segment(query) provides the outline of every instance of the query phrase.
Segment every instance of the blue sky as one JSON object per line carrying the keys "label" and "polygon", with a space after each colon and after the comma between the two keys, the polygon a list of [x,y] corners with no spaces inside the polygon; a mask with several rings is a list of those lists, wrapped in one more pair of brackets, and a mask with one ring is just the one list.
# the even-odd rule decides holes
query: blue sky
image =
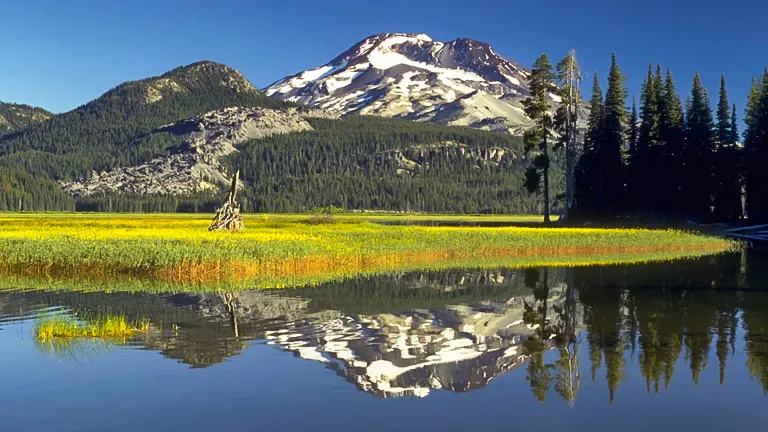
{"label": "blue sky", "polygon": [[620,65],[628,76],[631,92],[638,92],[649,61],[671,67],[684,99],[695,72],[699,71],[715,102],[721,73],[726,73],[731,99],[742,109],[752,76],[760,73],[768,59],[768,35],[762,24],[768,13],[768,3],[755,0],[731,0],[727,2],[708,0],[586,0],[574,3],[576,8],[561,0],[543,2],[508,0],[443,1],[253,0],[246,1],[148,0],[118,1],[90,0],[0,0],[0,100],[41,106],[56,112],[71,110],[122,82],[160,74],[177,66],[205,59],[225,63],[242,71],[259,88],[286,75],[323,64],[367,35],[383,32],[425,32],[438,41],[467,37],[492,43],[497,52],[528,67],[542,51],[556,61],[572,47],[578,50],[583,68],[590,74],[597,70],[605,78],[612,51],[616,51]]}

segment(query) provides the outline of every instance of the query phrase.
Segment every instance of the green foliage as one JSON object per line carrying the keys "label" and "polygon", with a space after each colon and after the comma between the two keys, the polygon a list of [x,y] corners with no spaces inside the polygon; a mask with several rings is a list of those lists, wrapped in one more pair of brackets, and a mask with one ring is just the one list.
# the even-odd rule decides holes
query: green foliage
{"label": "green foliage", "polygon": [[[271,99],[252,88],[238,72],[223,65],[210,62],[200,62],[173,70],[161,76],[122,84],[93,101],[74,110],[54,117],[38,126],[0,138],[0,165],[48,175],[55,179],[72,179],[89,176],[93,170],[100,171],[122,166],[135,165],[165,153],[167,147],[179,143],[171,135],[144,137],[144,135],[164,125],[212,110],[235,105],[277,107],[287,105]],[[234,81],[234,85],[221,85]]]}
{"label": "green foliage", "polygon": [[742,172],[741,153],[736,144],[734,131],[736,120],[728,99],[725,76],[722,74],[717,113],[717,142],[713,167],[714,171],[713,186],[713,193],[714,219],[719,220],[733,220],[742,217]]}
{"label": "green foliage", "polygon": [[593,81],[592,95],[590,105],[590,115],[588,119],[587,129],[585,133],[584,149],[583,153],[587,154],[594,151],[599,142],[603,116],[603,94],[599,82],[598,74],[595,73]]}
{"label": "green foliage", "polygon": [[[243,195],[243,209],[247,212],[278,212],[301,213],[316,207],[334,206],[348,210],[376,210],[442,213],[541,213],[541,203],[521,190],[525,181],[524,171],[529,163],[523,156],[521,138],[470,129],[378,117],[351,116],[338,120],[310,119],[314,131],[289,134],[252,141],[241,146],[241,151],[233,155],[228,162],[233,169],[239,169],[247,185]],[[399,154],[405,155],[417,165],[407,167],[399,164]],[[495,150],[504,150],[505,156],[493,162],[488,155]],[[557,167],[552,168],[553,177],[562,178],[562,171]]]}
{"label": "green foliage", "polygon": [[768,73],[764,73],[758,82],[753,84],[748,100],[745,119],[746,127],[744,138],[744,143],[746,166],[747,210],[749,218],[763,221],[768,219],[768,199],[766,199],[766,191],[768,191],[768,148]]}
{"label": "green foliage", "polygon": [[708,94],[701,84],[700,76],[696,73],[693,83],[690,108],[686,113],[686,144],[682,156],[686,177],[686,182],[682,184],[683,194],[686,198],[684,210],[689,214],[704,217],[710,213],[711,201],[711,193],[713,186],[713,170],[715,138],[715,128],[712,110],[710,106]]}
{"label": "green foliage", "polygon": [[49,119],[53,114],[41,108],[26,105],[0,102],[0,138],[4,135],[15,133],[20,131],[37,125]]}
{"label": "green foliage", "polygon": [[638,152],[642,154],[646,152],[648,148],[658,144],[659,140],[660,116],[659,96],[658,92],[659,86],[656,82],[658,78],[653,75],[651,66],[649,65],[647,77],[642,85],[640,118],[642,122],[639,129],[638,146]]}
{"label": "green foliage", "polygon": [[[542,54],[534,63],[529,80],[530,96],[522,101],[523,111],[534,122],[534,126],[524,133],[525,150],[527,154],[535,149],[542,153],[534,158],[532,167],[540,171],[544,184],[544,222],[550,222],[549,153],[549,147],[552,143],[551,138],[554,121],[550,113],[549,95],[555,75],[552,67],[546,54]],[[529,191],[539,190],[538,186],[531,183],[538,178],[527,173],[525,188]]]}
{"label": "green foliage", "polygon": [[635,97],[633,96],[632,102],[632,106],[630,116],[629,128],[628,141],[629,152],[630,156],[635,155],[637,142],[638,142],[639,132],[638,124],[639,120]]}
{"label": "green foliage", "polygon": [[728,99],[725,74],[721,75],[721,79],[717,112],[717,136],[719,144],[725,144],[730,143],[733,135],[732,133],[731,114],[731,106]]}
{"label": "green foliage", "polygon": [[23,171],[4,168],[0,167],[0,211],[30,211],[39,212],[60,210],[71,211],[75,209],[75,202],[60,188],[58,184],[46,178],[33,176]]}
{"label": "green foliage", "polygon": [[[581,214],[604,215],[621,215],[624,195],[624,170],[622,153],[625,143],[628,117],[625,105],[628,92],[625,86],[625,78],[617,63],[615,54],[613,54],[606,95],[600,111],[601,118],[589,122],[587,136],[591,141],[581,159],[582,176],[580,195],[581,199],[580,210]],[[598,96],[599,88],[596,77],[593,94],[593,100]]]}
{"label": "green foliage", "polygon": [[75,205],[76,211],[95,212],[109,212],[158,213],[215,213],[221,204],[222,198],[213,193],[207,192],[202,192],[194,195],[166,197],[162,196],[143,196],[117,193],[91,196],[77,199]]}
{"label": "green foliage", "polygon": [[721,82],[721,87],[716,129],[709,98],[697,74],[691,96],[686,103],[685,117],[671,72],[667,69],[666,78],[663,82],[660,65],[654,76],[650,68],[644,82],[638,143],[628,159],[627,174],[628,199],[626,212],[661,217],[690,217],[701,220],[715,219],[721,221],[735,220],[741,217],[741,200],[742,170],[741,155],[734,139],[736,118],[728,101],[724,77]]}

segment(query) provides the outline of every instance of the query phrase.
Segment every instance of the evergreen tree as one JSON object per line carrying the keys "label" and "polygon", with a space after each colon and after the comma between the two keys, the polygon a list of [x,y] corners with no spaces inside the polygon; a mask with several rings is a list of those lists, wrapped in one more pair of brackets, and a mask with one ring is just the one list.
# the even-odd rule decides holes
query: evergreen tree
{"label": "evergreen tree", "polygon": [[637,142],[639,134],[638,121],[639,121],[636,103],[633,95],[627,141],[628,149],[626,157],[626,179],[628,196],[631,207],[636,208],[641,205],[639,201],[639,197],[642,193],[640,177],[643,174],[637,170],[641,169],[639,162],[640,162],[637,151]]}
{"label": "evergreen tree", "polygon": [[665,214],[674,215],[680,212],[681,190],[686,180],[680,168],[682,164],[681,156],[684,148],[684,117],[682,104],[675,85],[671,70],[667,69],[663,95],[660,104],[660,115],[659,136],[663,147],[661,163],[658,169],[665,174],[663,178],[659,175],[659,207]]}
{"label": "evergreen tree", "polygon": [[579,160],[579,167],[577,179],[576,198],[579,207],[579,211],[583,214],[588,214],[594,212],[595,170],[596,168],[595,157],[597,149],[600,145],[602,130],[602,125],[604,108],[603,103],[603,93],[599,83],[599,79],[596,72],[593,79],[592,94],[590,104],[590,112],[585,133],[583,152]]}
{"label": "evergreen tree", "polygon": [[584,146],[583,153],[587,153],[594,152],[600,139],[600,133],[602,132],[603,106],[603,93],[599,83],[598,73],[595,73],[593,80],[592,96],[590,103],[590,114],[588,118],[587,129],[585,135]]}
{"label": "evergreen tree", "polygon": [[625,142],[627,117],[626,102],[628,92],[625,86],[625,78],[616,61],[616,57],[614,52],[608,79],[608,88],[606,93],[600,145],[595,150],[595,159],[596,165],[595,176],[596,194],[595,199],[598,211],[607,215],[617,213],[621,208],[624,190],[622,151]]}
{"label": "evergreen tree", "polygon": [[660,118],[659,95],[660,85],[658,76],[654,76],[650,65],[642,87],[640,116],[641,122],[638,132],[638,138],[635,151],[630,160],[630,175],[628,179],[629,193],[633,208],[641,210],[650,210],[654,201],[654,194],[658,194],[658,189],[654,184],[657,177],[653,172],[653,168],[657,162],[658,146],[660,142]]}
{"label": "evergreen tree", "polygon": [[718,220],[728,221],[741,217],[741,165],[739,159],[739,151],[734,140],[731,105],[728,100],[725,75],[721,75],[721,81],[717,114],[717,141],[716,156],[714,166],[714,217]]}
{"label": "evergreen tree", "polygon": [[[659,123],[661,114],[664,108],[664,98],[665,84],[664,77],[661,64],[657,64],[656,73],[654,77],[654,92],[656,96],[657,100],[657,110],[659,117]],[[659,134],[660,132],[660,123],[659,125]]]}
{"label": "evergreen tree", "polygon": [[526,181],[525,185],[529,192],[534,192],[538,190],[543,178],[544,210],[544,222],[550,222],[550,210],[549,169],[551,161],[549,155],[550,138],[554,124],[551,116],[548,96],[555,76],[553,69],[546,54],[542,54],[535,62],[532,69],[529,82],[530,96],[522,102],[524,112],[534,122],[534,126],[524,133],[524,138],[527,153],[537,148],[540,153],[535,156],[533,162],[526,172]]}
{"label": "evergreen tree", "polygon": [[687,139],[683,157],[687,175],[683,191],[683,196],[685,200],[683,204],[685,212],[693,216],[704,218],[709,216],[712,203],[711,199],[714,149],[715,141],[715,126],[707,92],[702,85],[698,72],[694,78],[690,102],[690,109],[686,112]]}
{"label": "evergreen tree", "polygon": [[717,124],[718,144],[727,144],[732,142],[731,107],[728,98],[726,84],[726,79],[723,73],[721,77],[719,97],[717,112]]}
{"label": "evergreen tree", "polygon": [[731,143],[739,143],[739,137],[737,117],[737,109],[735,103],[732,107],[731,122],[732,132],[730,140]]}
{"label": "evergreen tree", "polygon": [[580,68],[576,59],[576,50],[570,50],[567,56],[557,63],[557,79],[561,101],[556,111],[555,120],[555,127],[559,135],[558,142],[556,148],[565,148],[566,168],[565,217],[567,220],[574,201],[574,162],[578,136],[578,110],[581,99],[579,84],[581,80]]}
{"label": "evergreen tree", "polygon": [[632,101],[632,105],[630,117],[629,131],[628,142],[630,159],[634,156],[636,152],[636,148],[638,137],[639,130],[638,127],[638,121],[639,121],[637,108],[635,98],[633,95]]}
{"label": "evergreen tree", "polygon": [[753,84],[748,99],[745,118],[746,128],[744,136],[744,144],[746,167],[746,185],[747,191],[746,202],[748,217],[752,220],[763,221],[768,219],[768,199],[766,199],[766,191],[768,191],[768,152],[768,73],[764,73],[758,82]]}
{"label": "evergreen tree", "polygon": [[659,110],[657,77],[653,75],[651,66],[649,65],[647,76],[642,86],[641,101],[640,118],[642,122],[639,130],[638,145],[638,151],[642,152],[659,143],[659,133],[660,117]]}

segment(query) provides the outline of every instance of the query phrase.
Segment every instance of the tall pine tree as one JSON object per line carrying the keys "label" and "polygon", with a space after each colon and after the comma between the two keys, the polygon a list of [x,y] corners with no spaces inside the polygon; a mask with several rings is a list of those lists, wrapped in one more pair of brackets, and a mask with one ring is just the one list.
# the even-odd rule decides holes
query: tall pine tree
{"label": "tall pine tree", "polygon": [[629,196],[633,209],[643,211],[652,209],[654,201],[654,194],[658,193],[655,184],[656,177],[654,171],[656,155],[658,151],[660,126],[659,88],[658,76],[654,76],[651,65],[649,65],[647,76],[642,86],[640,116],[641,122],[638,132],[638,138],[635,151],[630,160],[628,182]]}
{"label": "tall pine tree", "polygon": [[526,172],[526,180],[525,185],[529,192],[533,193],[539,189],[543,179],[544,211],[544,222],[550,222],[550,206],[549,169],[550,163],[549,148],[552,143],[551,137],[554,124],[550,109],[548,95],[553,86],[552,81],[556,78],[553,69],[546,54],[542,54],[535,62],[532,69],[529,82],[530,94],[522,103],[525,114],[533,121],[534,125],[524,133],[524,137],[526,152],[530,152],[536,149],[539,153],[535,155],[532,163]]}
{"label": "tall pine tree", "polygon": [[600,145],[595,150],[595,160],[596,164],[595,177],[597,210],[605,215],[615,215],[622,210],[624,194],[624,175],[622,152],[625,142],[627,117],[626,102],[628,91],[625,85],[626,80],[617,63],[615,54],[613,52],[604,105],[604,112]]}
{"label": "tall pine tree", "polygon": [[719,99],[717,111],[717,127],[718,143],[723,144],[730,143],[732,137],[731,114],[731,107],[728,99],[725,74],[722,74],[720,84]]}
{"label": "tall pine tree", "polygon": [[682,164],[681,157],[684,145],[684,117],[682,103],[677,93],[674,79],[671,70],[667,69],[663,92],[660,102],[660,114],[659,137],[663,150],[661,154],[661,161],[658,171],[664,173],[663,177],[659,176],[659,207],[666,215],[675,216],[679,211],[682,185],[686,180],[680,168]]}
{"label": "tall pine tree", "polygon": [[588,153],[595,150],[600,139],[600,134],[602,130],[603,108],[603,93],[599,83],[598,73],[595,73],[593,80],[592,94],[590,102],[590,114],[588,118],[587,129],[585,133],[584,148],[582,153]]}
{"label": "tall pine tree", "polygon": [[686,114],[686,131],[687,139],[683,157],[686,170],[686,179],[683,190],[683,209],[687,215],[703,219],[710,217],[711,198],[713,186],[713,164],[715,140],[715,128],[712,111],[706,90],[702,86],[698,72],[694,78],[690,101],[691,105]]}
{"label": "tall pine tree", "polygon": [[593,79],[592,95],[590,102],[590,113],[588,118],[584,141],[584,147],[579,162],[579,170],[577,170],[576,200],[579,212],[583,215],[593,213],[595,209],[594,200],[595,192],[594,194],[595,186],[594,181],[596,177],[595,173],[596,165],[595,161],[596,149],[600,146],[602,130],[603,112],[604,112],[603,101],[603,93],[599,83],[599,79],[596,72]]}
{"label": "tall pine tree", "polygon": [[717,140],[716,155],[714,166],[713,190],[714,194],[714,216],[716,220],[726,221],[736,219],[741,216],[741,179],[740,172],[739,151],[734,140],[731,106],[728,99],[725,75],[722,74],[717,112]]}
{"label": "tall pine tree", "polygon": [[565,149],[566,167],[565,219],[568,219],[574,204],[574,168],[578,134],[578,118],[579,104],[581,100],[580,89],[581,73],[576,57],[576,51],[572,49],[557,65],[557,79],[561,101],[556,110],[555,119],[555,128],[559,135],[556,149]]}
{"label": "tall pine tree", "polygon": [[638,127],[638,120],[639,122],[638,114],[635,97],[633,95],[632,102],[632,106],[631,110],[629,127],[628,144],[628,148],[630,159],[636,152],[636,148],[638,137],[639,130]]}
{"label": "tall pine tree", "polygon": [[768,73],[764,73],[757,83],[753,83],[748,99],[745,118],[746,128],[744,135],[744,146],[746,166],[746,202],[747,214],[750,220],[762,222],[768,220],[768,200],[766,192],[768,188],[768,146]]}

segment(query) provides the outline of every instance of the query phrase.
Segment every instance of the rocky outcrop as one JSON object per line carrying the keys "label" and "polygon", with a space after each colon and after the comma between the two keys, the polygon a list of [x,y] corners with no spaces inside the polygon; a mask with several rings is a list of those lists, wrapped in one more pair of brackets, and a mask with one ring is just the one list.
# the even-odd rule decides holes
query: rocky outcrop
{"label": "rocky outcrop", "polygon": [[328,115],[316,110],[292,108],[281,110],[255,108],[232,107],[213,111],[157,129],[154,133],[167,133],[185,138],[183,144],[172,154],[154,159],[140,165],[120,168],[105,172],[93,172],[90,178],[60,183],[66,192],[78,198],[107,193],[121,193],[145,196],[154,195],[188,195],[199,191],[215,189],[228,182],[228,174],[221,162],[222,158],[236,151],[236,146],[247,140],[294,132],[307,131],[313,129],[305,118]]}
{"label": "rocky outcrop", "polygon": [[399,175],[412,174],[420,170],[428,170],[430,166],[430,161],[437,158],[461,161],[472,164],[478,167],[489,166],[508,166],[518,159],[518,155],[511,149],[500,147],[483,148],[470,146],[452,141],[445,141],[440,143],[434,144],[412,146],[404,149],[393,150],[381,152],[373,156],[373,163],[388,168],[394,173]]}

